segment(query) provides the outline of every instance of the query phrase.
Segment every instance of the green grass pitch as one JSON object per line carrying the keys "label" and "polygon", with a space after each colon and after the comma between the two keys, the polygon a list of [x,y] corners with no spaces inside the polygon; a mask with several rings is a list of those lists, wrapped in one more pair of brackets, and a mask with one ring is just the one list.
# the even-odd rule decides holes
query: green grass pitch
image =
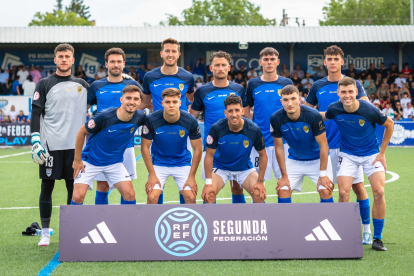
{"label": "green grass pitch", "polygon": [[[385,193],[387,208],[383,240],[388,249],[387,253],[372,251],[371,246],[364,246],[364,258],[357,260],[288,260],[280,261],[274,260],[252,261],[187,261],[165,262],[122,262],[92,263],[62,263],[54,270],[53,275],[201,275],[274,275],[278,274],[289,275],[414,275],[414,269],[414,195],[412,174],[414,163],[414,148],[389,148],[386,153],[388,170],[399,175],[399,180],[385,184]],[[51,225],[55,232],[51,239],[51,245],[47,247],[37,247],[39,237],[22,236],[21,232],[35,220],[40,223],[38,205],[40,182],[38,178],[38,166],[31,161],[29,149],[0,149],[0,219],[0,275],[36,275],[52,258],[58,250],[59,220],[59,209],[54,207]],[[146,201],[144,186],[147,174],[145,166],[142,159],[137,162],[138,179],[133,181],[137,197],[137,202],[142,203]],[[63,181],[56,181],[52,205],[57,206],[66,203],[66,189]],[[164,202],[179,201],[178,190],[171,177],[167,182]],[[293,195],[293,202],[319,202],[318,193]],[[275,195],[276,180],[266,182],[268,197],[266,202],[273,203],[278,201]],[[310,192],[315,190],[314,185],[306,178],[302,192]],[[227,186],[219,193],[218,198],[231,198],[230,188]],[[109,197],[110,204],[119,203],[120,195],[115,190]],[[95,191],[89,191],[84,204],[94,204]],[[196,178],[199,185],[199,200],[203,184],[200,177],[201,167]],[[367,189],[372,204],[372,191],[368,185]],[[217,203],[231,203],[230,199],[217,201]],[[334,192],[334,200],[338,201],[338,192]],[[24,153],[3,158],[1,156]],[[136,148],[136,157],[141,153]],[[14,207],[36,207],[34,208],[12,208]],[[355,201],[355,196],[351,196],[351,201]],[[387,179],[391,178],[391,174],[387,174]],[[365,179],[365,185],[370,184]]]}

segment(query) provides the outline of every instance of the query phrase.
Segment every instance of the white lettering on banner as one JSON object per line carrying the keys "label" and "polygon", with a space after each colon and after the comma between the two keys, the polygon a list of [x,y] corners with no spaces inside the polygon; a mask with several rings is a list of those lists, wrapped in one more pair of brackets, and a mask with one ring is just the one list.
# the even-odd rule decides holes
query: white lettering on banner
{"label": "white lettering on banner", "polygon": [[222,221],[215,220],[213,223],[213,234],[215,235],[213,239],[215,241],[263,241],[267,240],[267,226],[265,220],[257,221],[259,220],[238,220],[234,221],[230,220],[220,220]]}
{"label": "white lettering on banner", "polygon": [[[260,69],[259,59],[255,58],[248,60],[248,54],[244,53],[230,52],[232,59],[231,58],[230,64],[234,64],[235,68],[236,71],[240,70],[240,66],[244,63],[246,70],[253,67],[255,71],[256,70],[260,70],[261,68]],[[206,51],[206,60],[209,60],[210,55],[218,51]]]}
{"label": "white lettering on banner", "polygon": [[392,144],[398,145],[402,143],[407,139],[414,139],[414,130],[407,130],[402,126],[404,125],[395,123],[394,128],[394,129],[390,142]]}
{"label": "white lettering on banner", "polygon": [[97,61],[97,57],[96,57],[83,53],[80,60],[80,64],[84,69],[87,77],[95,79],[95,74],[97,73],[99,69],[101,64]]}
{"label": "white lettering on banner", "polygon": [[24,124],[22,125],[14,125],[0,126],[0,136],[3,136],[4,133],[5,135],[4,136],[14,137],[21,136],[31,136],[30,125],[26,125]]}
{"label": "white lettering on banner", "polygon": [[[344,64],[342,68],[345,69],[349,69],[349,64],[353,64],[355,69],[360,70],[365,70],[369,68],[371,63],[375,64],[375,68],[379,68],[381,63],[384,62],[384,57],[352,57],[351,55],[347,55],[344,59]],[[308,55],[307,62],[307,69],[311,66],[315,66],[317,67],[323,65],[323,61],[324,59],[323,55]]]}

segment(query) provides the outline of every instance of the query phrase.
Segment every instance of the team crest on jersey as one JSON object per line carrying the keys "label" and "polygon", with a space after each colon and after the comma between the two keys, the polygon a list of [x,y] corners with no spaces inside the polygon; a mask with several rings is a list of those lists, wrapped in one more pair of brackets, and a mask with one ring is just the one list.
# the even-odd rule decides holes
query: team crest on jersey
{"label": "team crest on jersey", "polygon": [[364,126],[365,122],[365,120],[361,119],[359,119],[359,123],[361,127]]}
{"label": "team crest on jersey", "polygon": [[247,140],[243,140],[243,144],[246,149],[249,145],[249,141]]}
{"label": "team crest on jersey", "polygon": [[281,90],[283,89],[278,89],[278,94],[281,98]]}
{"label": "team crest on jersey", "polygon": [[89,120],[88,124],[88,128],[93,129],[95,127],[95,123],[93,119]]}
{"label": "team crest on jersey", "polygon": [[40,96],[39,92],[36,91],[33,96],[33,100],[38,100]]}
{"label": "team crest on jersey", "polygon": [[230,95],[235,95],[235,93],[234,92],[230,92]]}
{"label": "team crest on jersey", "polygon": [[180,91],[183,91],[184,87],[184,84],[183,83],[179,83],[179,87]]}
{"label": "team crest on jersey", "polygon": [[319,125],[319,129],[320,131],[324,129],[325,128],[322,120],[321,122],[320,120]]}
{"label": "team crest on jersey", "polygon": [[185,130],[179,130],[179,133],[180,137],[184,137],[185,133]]}
{"label": "team crest on jersey", "polygon": [[309,128],[306,124],[304,127],[303,125],[303,129],[307,134],[309,132]]}
{"label": "team crest on jersey", "polygon": [[77,89],[79,93],[80,95],[82,91],[82,86],[78,86]]}
{"label": "team crest on jersey", "polygon": [[130,133],[133,133],[134,129],[134,128],[133,126],[130,130]]}
{"label": "team crest on jersey", "polygon": [[52,169],[50,168],[46,168],[46,174],[49,178],[52,174]]}
{"label": "team crest on jersey", "polygon": [[211,135],[208,135],[207,139],[206,140],[207,144],[211,144],[210,145],[213,143],[213,139]]}
{"label": "team crest on jersey", "polygon": [[149,131],[146,125],[144,125],[143,130],[142,129],[143,134],[148,134],[149,132]]}

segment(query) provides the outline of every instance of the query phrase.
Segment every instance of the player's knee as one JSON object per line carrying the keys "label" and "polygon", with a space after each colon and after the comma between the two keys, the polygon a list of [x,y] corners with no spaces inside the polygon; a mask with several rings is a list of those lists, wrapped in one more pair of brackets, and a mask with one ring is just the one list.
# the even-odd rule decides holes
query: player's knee
{"label": "player's knee", "polygon": [[85,195],[83,193],[79,193],[81,192],[75,190],[73,193],[72,198],[72,200],[76,203],[83,203]]}
{"label": "player's knee", "polygon": [[97,191],[102,192],[109,192],[109,184],[108,186],[107,182],[101,181],[97,181]]}
{"label": "player's knee", "polygon": [[349,202],[349,191],[348,191],[345,189],[339,189],[339,202]]}
{"label": "player's knee", "polygon": [[134,189],[130,189],[130,190],[125,191],[122,196],[123,196],[124,200],[129,201],[134,201],[135,199],[135,193]]}
{"label": "player's knee", "polygon": [[321,198],[326,199],[330,198],[332,196],[332,192],[326,189],[319,189],[319,191],[318,191],[320,195]]}
{"label": "player's knee", "polygon": [[210,194],[209,192],[208,198],[208,202],[206,203],[214,203],[216,199],[216,195],[212,192]]}
{"label": "player's knee", "polygon": [[196,196],[195,198],[194,194],[190,193],[192,194],[187,194],[189,195],[184,196],[185,202],[187,204],[195,204],[196,202]]}
{"label": "player's knee", "polygon": [[376,201],[380,201],[384,200],[385,197],[384,192],[384,188],[381,187],[381,188],[373,190],[373,194],[375,202]]}
{"label": "player's knee", "polygon": [[252,196],[253,202],[258,203],[263,203],[264,201],[264,200],[260,198],[260,191],[257,189],[255,189],[252,194]]}
{"label": "player's knee", "polygon": [[147,200],[149,204],[156,204],[158,203],[159,195],[158,193],[153,192],[149,194],[148,193]]}
{"label": "player's knee", "polygon": [[233,183],[233,185],[231,187],[231,191],[233,195],[242,195],[243,193],[243,188],[237,183]]}
{"label": "player's knee", "polygon": [[352,185],[352,188],[355,193],[355,194],[359,195],[360,194],[366,194],[366,190],[363,183],[361,183],[363,182]]}
{"label": "player's knee", "polygon": [[280,189],[278,192],[278,197],[283,198],[287,198],[291,197],[291,192],[288,190]]}

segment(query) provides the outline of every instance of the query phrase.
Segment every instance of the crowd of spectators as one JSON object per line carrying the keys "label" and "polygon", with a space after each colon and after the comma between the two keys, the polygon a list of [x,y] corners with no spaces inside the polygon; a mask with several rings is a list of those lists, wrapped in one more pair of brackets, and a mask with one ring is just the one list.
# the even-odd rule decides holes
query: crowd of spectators
{"label": "crowd of spectators", "polygon": [[24,114],[23,110],[19,110],[21,111],[17,112],[15,106],[13,105],[12,104],[11,109],[6,115],[4,111],[0,109],[0,123],[23,123],[28,122],[30,123],[31,114],[25,115]]}

